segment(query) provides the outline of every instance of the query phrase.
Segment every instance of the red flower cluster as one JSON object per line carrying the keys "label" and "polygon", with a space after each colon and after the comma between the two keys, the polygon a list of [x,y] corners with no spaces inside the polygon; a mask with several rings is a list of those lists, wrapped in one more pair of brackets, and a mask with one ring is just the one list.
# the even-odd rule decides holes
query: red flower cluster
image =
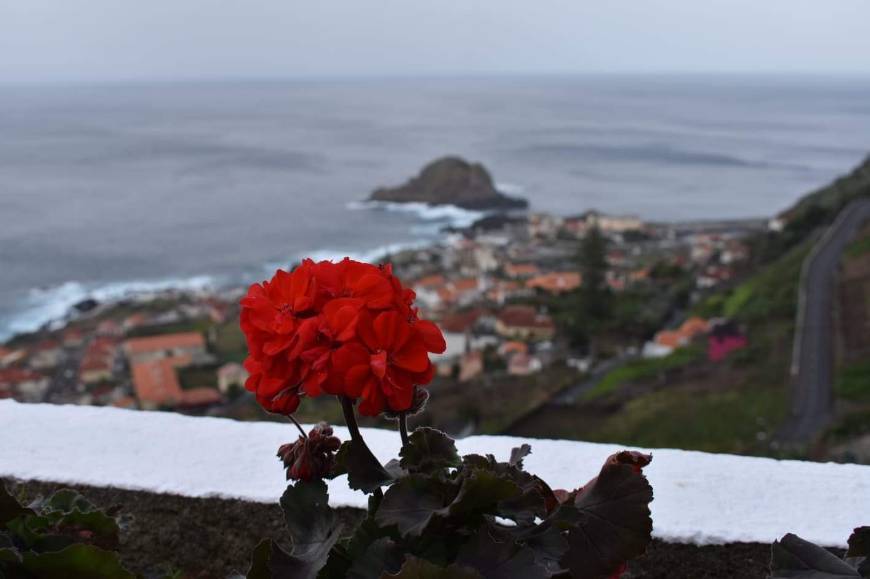
{"label": "red flower cluster", "polygon": [[414,401],[415,386],[429,384],[434,374],[428,353],[442,353],[446,346],[440,330],[430,321],[418,319],[412,290],[403,287],[388,265],[379,267],[345,258],[338,263],[306,260],[290,273],[279,269],[270,281],[252,285],[241,302],[241,327],[247,338],[249,354],[244,364],[250,375],[245,388],[255,393],[260,404],[272,413],[291,414],[297,409],[301,396],[341,395],[360,400],[359,411],[372,417],[386,410],[397,412],[408,410]]}

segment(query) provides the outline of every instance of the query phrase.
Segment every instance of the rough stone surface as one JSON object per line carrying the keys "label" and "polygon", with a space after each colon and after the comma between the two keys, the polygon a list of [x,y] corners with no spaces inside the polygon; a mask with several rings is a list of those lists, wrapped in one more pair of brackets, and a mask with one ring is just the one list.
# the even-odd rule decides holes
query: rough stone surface
{"label": "rough stone surface", "polygon": [[522,208],[527,206],[527,201],[505,195],[497,191],[489,173],[480,163],[470,163],[458,157],[444,157],[430,163],[416,176],[401,186],[380,188],[371,193],[370,200],[403,203],[410,202],[425,203],[437,205],[446,204],[453,205],[468,209],[499,209]]}

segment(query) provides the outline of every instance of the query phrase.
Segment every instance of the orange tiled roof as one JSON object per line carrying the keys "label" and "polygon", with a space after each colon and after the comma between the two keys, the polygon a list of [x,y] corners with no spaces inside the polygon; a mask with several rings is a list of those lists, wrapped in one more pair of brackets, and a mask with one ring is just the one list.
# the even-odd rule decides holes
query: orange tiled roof
{"label": "orange tiled roof", "polygon": [[129,355],[162,350],[169,350],[179,348],[205,348],[205,341],[201,333],[195,332],[180,333],[129,339],[125,342],[125,349]]}
{"label": "orange tiled roof", "polygon": [[132,368],[132,375],[134,388],[139,401],[160,405],[171,405],[176,403],[181,399],[182,391],[175,370],[175,361],[171,357],[135,364]]}
{"label": "orange tiled roof", "polygon": [[506,326],[510,327],[533,328],[554,328],[553,322],[549,316],[538,314],[536,310],[530,306],[516,305],[504,308],[498,316],[499,321]]}
{"label": "orange tiled roof", "polygon": [[684,336],[676,331],[665,330],[657,333],[655,337],[655,343],[672,348],[678,348],[683,344]]}
{"label": "orange tiled roof", "polygon": [[532,278],[526,283],[527,287],[541,289],[553,293],[559,293],[573,290],[580,286],[581,282],[581,276],[579,272],[554,272]]}

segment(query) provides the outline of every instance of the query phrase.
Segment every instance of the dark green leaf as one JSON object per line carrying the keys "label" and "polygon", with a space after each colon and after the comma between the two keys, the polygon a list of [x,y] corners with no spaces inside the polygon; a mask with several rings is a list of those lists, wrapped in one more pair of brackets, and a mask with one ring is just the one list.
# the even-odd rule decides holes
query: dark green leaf
{"label": "dark green leaf", "polygon": [[293,555],[299,557],[306,557],[308,553],[318,551],[324,542],[330,541],[335,532],[337,524],[337,517],[335,512],[328,504],[328,492],[326,483],[320,479],[313,481],[298,481],[293,485],[288,486],[280,500],[280,504],[284,514],[286,525],[293,543]]}
{"label": "dark green leaf", "polygon": [[246,575],[246,579],[271,579],[271,572],[269,568],[269,563],[272,550],[272,541],[269,539],[265,539],[259,542],[252,553],[251,560],[251,564]]}
{"label": "dark green leaf", "polygon": [[483,579],[479,573],[472,569],[455,564],[445,568],[434,564],[428,561],[411,556],[409,556],[398,573],[394,575],[387,574],[383,575],[381,579]]}
{"label": "dark green leaf", "polygon": [[319,545],[316,550],[307,552],[304,557],[288,554],[280,546],[268,539],[260,542],[255,549],[252,558],[252,563],[246,579],[316,579],[319,572],[326,562],[329,551],[338,539],[338,528],[335,533],[327,540]]}
{"label": "dark green leaf", "polygon": [[[4,547],[0,549],[0,563],[21,563],[21,556],[18,551],[11,547]],[[0,565],[0,577],[2,577],[2,565]]]}
{"label": "dark green leaf", "polygon": [[55,511],[63,513],[68,513],[76,510],[82,512],[91,512],[97,510],[95,506],[80,494],[70,489],[62,489],[57,491],[50,497],[41,503],[38,508],[44,512],[50,512]]}
{"label": "dark green leaf", "polygon": [[772,546],[771,569],[770,579],[853,579],[861,577],[857,571],[848,564],[825,549],[802,539],[794,534],[787,534],[779,541],[774,542]]}
{"label": "dark green leaf", "polygon": [[384,468],[366,445],[353,440],[348,440],[342,444],[336,456],[335,466],[331,474],[332,478],[344,474],[348,474],[348,484],[353,489],[369,493],[389,483],[394,477]]}
{"label": "dark green leaf", "polygon": [[506,478],[501,477],[492,471],[475,469],[469,475],[463,476],[459,492],[453,501],[438,514],[460,517],[472,513],[494,513],[496,506],[499,502],[515,499],[521,495],[521,489],[517,484]]}
{"label": "dark green leaf", "polygon": [[522,469],[523,467],[523,459],[531,453],[531,448],[529,444],[523,444],[519,447],[513,448],[511,451],[509,462],[510,465]]}
{"label": "dark green leaf", "polygon": [[461,462],[453,440],[443,432],[429,427],[420,427],[409,435],[409,444],[405,445],[400,452],[400,466],[407,471],[414,473],[427,473],[458,466]]}
{"label": "dark green leaf", "polygon": [[24,552],[22,566],[28,572],[41,579],[67,579],[73,577],[80,579],[136,579],[133,574],[124,569],[116,553],[104,550],[91,545],[74,544],[62,550],[42,553]]}
{"label": "dark green leaf", "polygon": [[0,527],[2,527],[11,520],[23,515],[33,514],[33,511],[21,505],[9,492],[6,487],[4,482],[0,479]]}
{"label": "dark green leaf", "polygon": [[529,548],[518,544],[508,532],[485,526],[461,548],[456,560],[458,564],[476,569],[486,579],[544,579],[549,578],[550,574],[545,567],[536,561],[535,553]]}
{"label": "dark green leaf", "polygon": [[555,573],[563,568],[560,563],[568,548],[568,543],[564,532],[552,525],[543,524],[530,527],[514,527],[507,530],[520,542],[531,549],[535,554],[536,561],[551,573]]}
{"label": "dark green leaf", "polygon": [[465,469],[474,469],[489,470],[516,483],[522,489],[522,496],[504,502],[500,507],[501,515],[514,520],[520,523],[533,521],[535,517],[543,517],[558,505],[558,501],[549,486],[541,479],[524,471],[520,467],[505,463],[497,462],[493,456],[467,455],[462,458]]}
{"label": "dark green leaf", "polygon": [[446,482],[418,475],[410,475],[395,483],[387,490],[375,516],[376,522],[382,526],[388,526],[395,525],[401,535],[408,535],[419,536],[429,523],[433,515],[445,507],[453,497],[448,496],[452,491],[455,495],[455,487]]}
{"label": "dark green leaf", "polygon": [[652,521],[650,515],[649,504],[653,497],[652,489],[645,477],[641,474],[639,463],[648,464],[648,458],[624,452],[609,457],[597,478],[589,482],[576,496],[573,501],[560,506],[552,518],[569,527],[568,537],[569,548],[562,560],[562,565],[570,570],[575,579],[596,579],[607,577],[623,563],[642,554],[651,540]]}
{"label": "dark green leaf", "polygon": [[848,548],[847,557],[870,557],[870,526],[863,526],[855,529],[848,540]]}
{"label": "dark green leaf", "polygon": [[385,573],[398,571],[402,564],[403,554],[392,539],[384,537],[372,543],[360,557],[356,558],[347,573],[347,579],[378,579]]}

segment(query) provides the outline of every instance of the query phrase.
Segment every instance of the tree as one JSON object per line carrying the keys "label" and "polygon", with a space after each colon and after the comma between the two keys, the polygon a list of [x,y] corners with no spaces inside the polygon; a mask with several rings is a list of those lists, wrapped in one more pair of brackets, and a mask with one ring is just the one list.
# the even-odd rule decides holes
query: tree
{"label": "tree", "polygon": [[580,245],[577,259],[582,281],[578,296],[575,338],[588,344],[591,352],[594,356],[595,335],[599,333],[610,316],[611,304],[611,294],[608,287],[606,278],[608,266],[606,257],[607,247],[607,240],[597,226],[593,226],[587,233]]}

